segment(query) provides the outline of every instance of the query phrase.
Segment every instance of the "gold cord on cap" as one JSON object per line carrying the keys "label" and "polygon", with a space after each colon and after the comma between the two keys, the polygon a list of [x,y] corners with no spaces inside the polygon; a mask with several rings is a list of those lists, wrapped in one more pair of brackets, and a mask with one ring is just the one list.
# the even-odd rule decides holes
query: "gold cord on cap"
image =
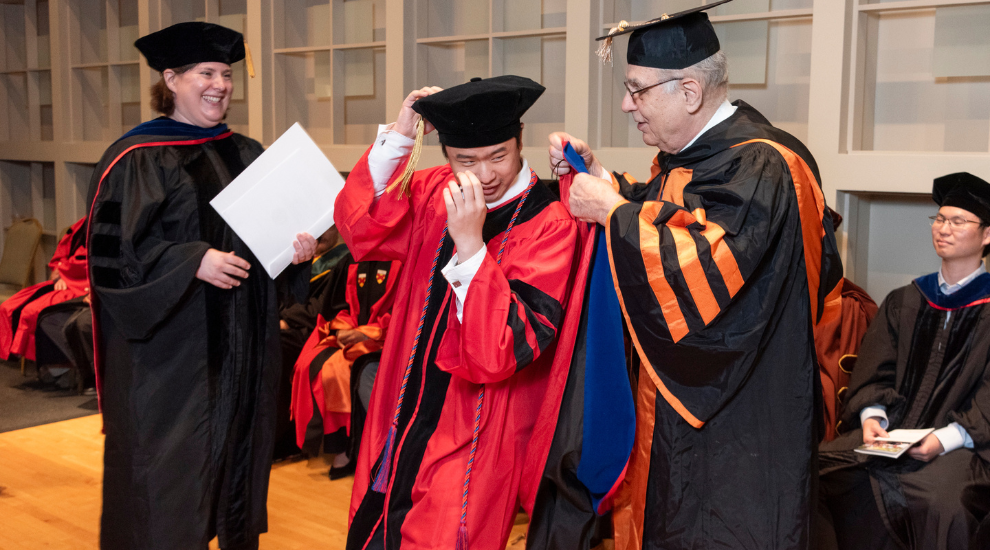
{"label": "gold cord on cap", "polygon": [[256,73],[254,67],[250,49],[246,40],[244,42],[245,54],[245,58],[246,66],[248,74],[251,78],[254,78]]}
{"label": "gold cord on cap", "polygon": [[611,29],[596,53],[603,63],[607,63],[612,64],[612,43],[614,34],[625,30],[629,25],[628,21],[623,20],[616,26]]}
{"label": "gold cord on cap", "polygon": [[405,168],[401,176],[385,190],[391,192],[398,188],[401,195],[412,196],[409,187],[409,183],[415,170],[421,154],[425,130],[425,125],[424,120],[421,116],[416,126],[416,136],[414,145]]}

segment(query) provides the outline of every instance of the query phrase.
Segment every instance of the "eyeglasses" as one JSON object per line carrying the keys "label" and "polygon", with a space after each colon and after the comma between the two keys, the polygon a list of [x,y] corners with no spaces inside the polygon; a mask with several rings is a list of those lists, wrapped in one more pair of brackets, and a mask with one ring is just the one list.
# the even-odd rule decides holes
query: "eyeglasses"
{"label": "eyeglasses", "polygon": [[966,223],[974,223],[979,225],[983,225],[981,221],[968,220],[964,218],[960,217],[946,218],[940,214],[935,216],[929,216],[932,226],[941,226],[947,222],[952,230],[960,230],[964,228]]}
{"label": "eyeglasses", "polygon": [[679,77],[662,81],[652,85],[644,87],[634,90],[630,89],[628,81],[622,83],[632,99],[636,99],[636,96],[645,92],[660,85],[665,84],[672,81],[682,80],[686,77]]}

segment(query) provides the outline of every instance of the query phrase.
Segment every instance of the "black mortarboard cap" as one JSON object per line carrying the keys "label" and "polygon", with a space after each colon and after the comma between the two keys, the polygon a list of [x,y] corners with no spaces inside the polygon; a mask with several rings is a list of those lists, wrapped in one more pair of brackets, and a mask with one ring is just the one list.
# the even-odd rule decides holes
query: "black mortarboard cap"
{"label": "black mortarboard cap", "polygon": [[449,88],[417,100],[411,107],[437,129],[440,142],[447,146],[461,148],[484,147],[504,142],[519,135],[522,115],[533,105],[545,90],[543,86],[528,78],[512,75],[505,75],[486,79],[472,78],[470,82]]}
{"label": "black mortarboard cap", "polygon": [[721,48],[714,29],[705,11],[732,0],[722,0],[716,2],[657,18],[638,25],[621,26],[596,40],[607,40],[606,46],[598,53],[609,56],[610,40],[615,36],[631,33],[627,49],[627,64],[661,69],[678,70],[691,66],[717,53]]}
{"label": "black mortarboard cap", "polygon": [[948,206],[960,208],[968,211],[979,217],[984,224],[990,224],[990,183],[967,172],[961,172],[939,177],[934,180],[932,195],[934,202],[940,206]]}
{"label": "black mortarboard cap", "polygon": [[134,45],[146,58],[150,67],[160,72],[170,68],[176,68],[195,63],[208,62],[220,62],[230,65],[245,58],[245,44],[241,33],[219,25],[202,22],[185,22],[176,24],[138,39]]}

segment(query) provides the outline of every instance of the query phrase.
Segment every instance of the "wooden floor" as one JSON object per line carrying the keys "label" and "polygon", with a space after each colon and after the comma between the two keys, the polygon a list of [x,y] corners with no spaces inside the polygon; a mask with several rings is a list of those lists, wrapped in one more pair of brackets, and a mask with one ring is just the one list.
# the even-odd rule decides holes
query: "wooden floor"
{"label": "wooden floor", "polygon": [[[101,499],[103,437],[100,432],[101,416],[95,415],[86,417],[0,434],[0,550],[66,549],[73,550],[97,548]],[[315,549],[344,549],[346,537],[347,513],[353,477],[331,482],[326,475],[328,467],[322,459],[281,463],[273,467],[268,501],[269,532],[261,536],[261,549],[266,550]],[[509,540],[509,549],[524,548],[525,525],[516,525]]]}

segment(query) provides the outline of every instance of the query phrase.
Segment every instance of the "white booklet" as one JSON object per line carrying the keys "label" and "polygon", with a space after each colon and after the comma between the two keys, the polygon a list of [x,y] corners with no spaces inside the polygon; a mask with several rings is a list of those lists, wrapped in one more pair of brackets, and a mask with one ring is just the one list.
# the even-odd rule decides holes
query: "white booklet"
{"label": "white booklet", "polygon": [[884,438],[877,438],[871,445],[864,444],[854,449],[857,452],[865,454],[894,458],[898,458],[902,455],[911,447],[918,443],[929,434],[933,432],[934,428],[927,429],[899,429],[888,432],[888,437]]}
{"label": "white booklet", "polygon": [[248,246],[270,276],[274,278],[291,263],[294,252],[292,244],[298,233],[307,232],[317,238],[333,225],[333,212],[335,200],[344,185],[343,178],[301,126],[295,123],[221,192],[210,203],[226,222]]}

